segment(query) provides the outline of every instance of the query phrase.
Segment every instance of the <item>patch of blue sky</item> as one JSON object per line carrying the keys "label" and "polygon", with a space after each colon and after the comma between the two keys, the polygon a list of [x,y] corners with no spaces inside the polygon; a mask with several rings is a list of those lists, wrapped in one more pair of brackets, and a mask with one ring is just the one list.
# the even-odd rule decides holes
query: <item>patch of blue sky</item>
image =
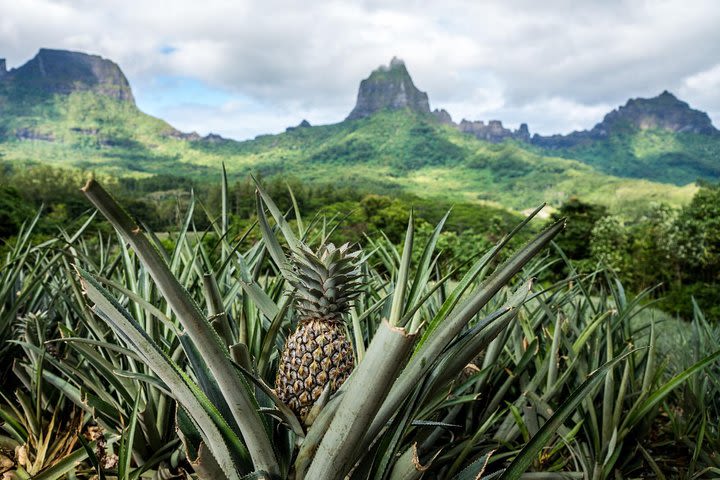
{"label": "patch of blue sky", "polygon": [[169,55],[177,51],[177,48],[171,45],[164,45],[159,48],[160,53],[164,54],[165,55]]}
{"label": "patch of blue sky", "polygon": [[156,76],[147,84],[137,92],[137,102],[140,107],[150,110],[159,110],[184,104],[191,104],[215,107],[220,106],[236,98],[237,95],[220,88],[209,85],[200,80],[191,77],[173,76]]}

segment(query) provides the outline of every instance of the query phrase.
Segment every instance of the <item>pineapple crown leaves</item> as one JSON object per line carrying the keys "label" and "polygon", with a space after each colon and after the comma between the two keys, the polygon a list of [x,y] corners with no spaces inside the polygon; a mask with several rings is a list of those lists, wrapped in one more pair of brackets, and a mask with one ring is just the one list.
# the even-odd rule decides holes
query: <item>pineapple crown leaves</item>
{"label": "pineapple crown leaves", "polygon": [[337,248],[333,243],[322,244],[315,253],[307,246],[302,244],[290,254],[288,281],[295,290],[296,309],[303,318],[342,322],[342,315],[349,310],[351,301],[360,294],[361,272],[358,262],[361,250],[350,251],[352,247],[348,242]]}

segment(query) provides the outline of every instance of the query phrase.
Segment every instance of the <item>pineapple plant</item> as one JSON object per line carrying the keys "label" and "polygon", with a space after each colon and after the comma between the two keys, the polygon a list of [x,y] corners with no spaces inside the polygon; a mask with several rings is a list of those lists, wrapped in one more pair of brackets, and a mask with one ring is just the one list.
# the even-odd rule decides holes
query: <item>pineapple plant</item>
{"label": "pineapple plant", "polygon": [[[199,479],[269,478],[275,480],[396,478],[419,479],[434,459],[447,465],[450,459],[436,457],[445,446],[443,429],[456,426],[444,420],[458,398],[463,402],[478,398],[465,392],[474,382],[457,385],[453,379],[512,323],[530,295],[531,280],[511,291],[506,285],[563,229],[564,221],[553,223],[485,277],[484,273],[513,236],[537,214],[540,208],[474,263],[452,291],[440,291],[448,275],[432,282],[436,246],[444,219],[432,234],[417,265],[412,265],[414,225],[411,213],[402,253],[374,249],[395,265],[388,279],[368,265],[367,285],[360,296],[360,253],[328,244],[314,252],[300,241],[308,233],[299,221],[297,232],[258,184],[258,223],[263,242],[247,254],[234,257],[234,248],[221,248],[221,280],[228,292],[243,290],[243,315],[238,317],[237,332],[227,335],[218,320],[225,300],[211,288],[204,292],[208,306],[208,316],[180,281],[196,282],[176,273],[143,231],[96,181],[89,181],[82,191],[111,223],[142,262],[174,316],[172,320],[180,331],[177,354],[149,334],[145,327],[91,272],[75,266],[94,315],[108,323],[128,350],[151,368],[159,383],[177,402],[176,425],[188,460]],[[565,420],[622,356],[596,369],[514,458],[500,478],[518,479]],[[272,371],[274,352],[282,326],[288,324],[290,308],[281,288],[261,289],[261,283],[280,287],[285,279],[293,287],[297,328],[288,337],[276,372]],[[455,447],[464,449],[457,466],[466,465],[462,478],[481,478],[490,453],[464,460],[483,439],[474,434]],[[359,311],[353,322],[358,363],[344,331],[343,317],[358,294]],[[264,251],[281,275],[261,277]],[[290,248],[290,261],[277,239],[279,231]],[[211,257],[200,254],[193,265],[200,266]],[[268,378],[277,380],[274,392],[264,381]],[[234,286],[233,269],[243,280]],[[226,221],[217,230],[224,238]],[[272,228],[266,210],[276,225]]]}
{"label": "pineapple plant", "polygon": [[[720,358],[720,352],[709,354],[660,387],[652,349],[628,350],[627,343],[649,335],[648,345],[655,345],[654,325],[632,327],[639,299],[627,301],[621,286],[608,277],[609,290],[590,290],[597,277],[577,278],[535,291],[532,278],[548,264],[532,260],[563,227],[556,222],[490,272],[500,250],[526,221],[477,261],[450,287],[437,264],[436,246],[444,218],[426,242],[418,262],[412,254],[414,227],[412,213],[402,251],[388,240],[370,243],[367,254],[322,242],[315,251],[299,240],[327,235],[325,229],[290,226],[277,206],[258,189],[258,224],[263,238],[243,252],[227,241],[227,218],[216,229],[222,240],[214,256],[197,237],[187,235],[192,208],[168,263],[157,246],[97,184],[89,183],[85,191],[129,243],[101,248],[108,259],[119,253],[122,262],[95,261],[82,243],[69,243],[79,276],[51,282],[39,297],[63,298],[52,307],[82,314],[84,327],[62,323],[63,343],[22,335],[27,362],[15,363],[22,385],[11,409],[0,408],[0,456],[0,473],[15,479],[15,471],[33,470],[38,480],[102,478],[105,473],[118,478],[188,476],[201,480],[406,479],[521,478],[528,468],[552,475],[604,479],[621,470],[637,473],[639,455],[652,462],[648,452],[621,441],[636,433],[672,389]],[[103,459],[102,441],[60,432],[72,444],[57,455],[35,455],[37,434],[47,437],[43,418],[62,418],[54,406],[58,391],[84,413],[71,417],[108,432],[108,441],[117,442]],[[41,255],[35,270],[45,272],[60,257]],[[352,344],[348,340],[343,321],[352,303]],[[508,288],[511,277],[522,272],[525,281]],[[623,376],[612,374],[613,366],[625,364]],[[290,250],[283,250],[277,235],[281,234]],[[121,282],[137,277],[137,282],[125,288]],[[23,315],[21,319],[39,321],[41,316]],[[147,289],[151,276],[159,290]]]}
{"label": "pineapple plant", "polygon": [[276,390],[278,397],[304,422],[310,410],[326,388],[333,394],[346,381],[354,366],[353,349],[345,334],[343,315],[347,313],[353,300],[359,293],[360,270],[356,263],[360,250],[352,252],[348,243],[338,248],[331,243],[321,245],[316,254],[303,244],[291,255],[289,281],[295,292],[295,304],[299,317],[296,329],[288,338],[280,358],[276,379]]}

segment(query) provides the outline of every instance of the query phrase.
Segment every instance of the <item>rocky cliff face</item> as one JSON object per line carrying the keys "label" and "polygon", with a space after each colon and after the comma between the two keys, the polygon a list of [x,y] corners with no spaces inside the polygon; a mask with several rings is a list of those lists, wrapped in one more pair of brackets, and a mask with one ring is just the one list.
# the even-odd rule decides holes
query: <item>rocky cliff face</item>
{"label": "rocky cliff face", "polygon": [[451,115],[444,109],[435,109],[432,113],[436,120],[443,124],[456,126],[452,119]]}
{"label": "rocky cliff face", "polygon": [[487,125],[482,121],[469,121],[464,119],[456,126],[462,132],[471,134],[479,139],[488,141],[493,143],[497,143],[507,139],[514,139],[524,141],[528,141],[530,137],[527,124],[522,123],[519,129],[513,131],[504,127],[501,121],[497,120],[490,120]]}
{"label": "rocky cliff face", "polygon": [[395,110],[406,108],[421,113],[430,113],[428,95],[416,88],[402,60],[393,58],[388,67],[383,66],[373,71],[369,77],[361,82],[355,107],[348,116],[346,120],[351,120],[366,117],[380,111],[388,109]]}
{"label": "rocky cliff face", "polygon": [[124,74],[116,64],[99,56],[61,50],[41,49],[35,57],[20,67],[5,73],[0,72],[0,86],[10,87],[16,94],[67,94],[77,91],[90,91],[122,101],[134,103],[134,99],[128,82]]}
{"label": "rocky cliff face", "polygon": [[497,120],[490,120],[487,125],[482,121],[471,121],[464,119],[458,124],[453,121],[451,115],[444,109],[435,109],[432,113],[436,120],[442,124],[451,126],[465,133],[471,134],[479,139],[495,143],[499,143],[506,139],[513,139],[521,141],[530,141],[530,134],[527,124],[523,123],[518,129],[514,131],[504,127],[501,121]]}
{"label": "rocky cliff face", "polygon": [[504,127],[501,121],[497,120],[490,120],[486,125],[484,121],[471,121],[464,119],[458,124],[453,121],[449,113],[443,109],[435,109],[432,113],[436,120],[442,124],[451,126],[464,133],[470,134],[479,139],[495,143],[499,143],[506,139],[513,139],[523,141],[530,141],[530,136],[528,126],[523,122],[518,129],[514,131]]}
{"label": "rocky cliff face", "polygon": [[668,91],[664,91],[659,96],[648,99],[639,98],[629,100],[625,105],[607,114],[602,122],[592,129],[599,135],[628,126],[642,130],[649,129],[660,129],[675,132],[688,132],[704,134],[708,134],[716,132],[709,117],[706,113],[690,108],[688,104],[678,99]]}
{"label": "rocky cliff face", "polygon": [[637,130],[657,129],[679,133],[688,132],[700,134],[714,135],[720,133],[712,124],[711,120],[706,113],[693,109],[685,102],[678,99],[668,91],[664,91],[658,96],[647,99],[641,98],[631,99],[623,106],[608,113],[601,122],[597,124],[590,130],[576,132],[566,135],[554,135],[545,137],[537,135],[532,137],[532,143],[540,146],[561,148],[603,139],[615,133]]}

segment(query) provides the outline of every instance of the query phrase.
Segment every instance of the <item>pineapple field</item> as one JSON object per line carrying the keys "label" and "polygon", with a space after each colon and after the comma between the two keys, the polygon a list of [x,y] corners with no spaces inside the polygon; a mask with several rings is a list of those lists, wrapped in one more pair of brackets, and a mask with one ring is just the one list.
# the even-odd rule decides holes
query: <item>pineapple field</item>
{"label": "pineapple field", "polygon": [[[331,209],[305,212],[293,189],[269,194],[266,183],[253,179],[247,222],[236,223],[233,186],[223,172],[216,204],[189,193],[172,227],[158,232],[111,195],[118,185],[106,178],[90,179],[82,189],[83,213],[46,231],[43,210],[20,225],[4,246],[0,274],[0,472],[5,480],[28,479],[296,479],[513,479],[718,478],[720,474],[720,331],[691,295],[691,314],[683,319],[661,310],[655,286],[627,289],[628,281],[638,285],[642,273],[612,255],[619,246],[593,240],[593,251],[605,252],[599,262],[576,261],[578,249],[590,249],[579,232],[584,218],[568,205],[549,218],[541,205],[524,216],[488,216],[489,236],[467,235],[453,245],[445,231],[455,216],[472,215],[461,208],[443,214],[430,226],[411,208],[387,217],[385,228],[348,238],[353,214]],[[593,225],[594,239],[612,229],[611,221]],[[703,255],[713,254],[714,239],[707,238]],[[696,201],[687,212],[712,204]],[[712,199],[714,188],[700,191]]]}
{"label": "pineapple field", "polygon": [[410,2],[174,1],[171,8],[159,1],[5,1],[0,9],[0,480],[720,480],[720,186],[720,2],[562,2],[494,1]]}

